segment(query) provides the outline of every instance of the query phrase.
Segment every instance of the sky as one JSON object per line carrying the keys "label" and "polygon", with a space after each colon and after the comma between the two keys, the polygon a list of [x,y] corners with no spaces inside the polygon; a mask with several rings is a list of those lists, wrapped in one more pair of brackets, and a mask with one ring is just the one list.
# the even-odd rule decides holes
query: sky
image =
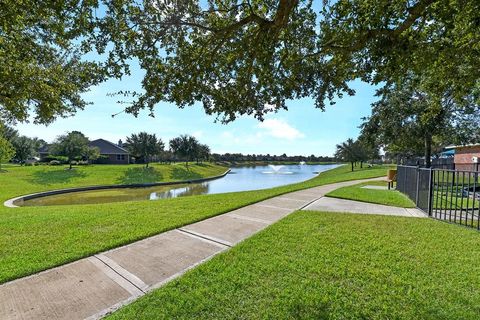
{"label": "sky", "polygon": [[328,105],[325,112],[315,108],[313,99],[306,98],[287,102],[288,110],[269,114],[262,123],[250,116],[241,117],[228,124],[215,123],[215,116],[206,115],[201,104],[181,109],[170,103],[161,103],[156,106],[154,119],[145,110],[137,117],[123,113],[112,118],[111,115],[122,110],[122,105],[117,103],[118,97],[107,96],[108,94],[120,90],[136,90],[140,88],[141,75],[139,71],[123,81],[111,80],[93,88],[83,96],[88,101],[93,102],[85,110],[77,112],[75,116],[63,119],[58,119],[50,125],[19,124],[15,127],[21,134],[31,137],[39,137],[51,143],[57,136],[75,130],[81,131],[92,140],[102,138],[116,143],[120,138],[124,141],[130,134],[144,131],[155,134],[167,144],[170,139],[181,134],[189,134],[198,138],[200,142],[208,144],[214,153],[272,154],[332,156],[335,151],[335,146],[349,138],[354,138],[358,136],[361,118],[370,115],[372,102],[374,101],[375,88],[359,81],[352,82],[352,87],[357,91],[355,96],[338,99],[336,104],[332,106]]}
{"label": "sky", "polygon": [[[57,120],[48,126],[29,124],[20,124],[16,127],[21,134],[31,137],[39,137],[50,143],[58,136],[68,131],[79,130],[92,140],[102,138],[116,143],[120,138],[124,141],[130,134],[144,131],[155,134],[167,144],[170,139],[181,134],[195,135],[203,143],[208,144],[214,153],[272,154],[332,156],[335,151],[335,146],[349,138],[357,138],[359,131],[358,126],[362,123],[361,118],[371,114],[371,104],[374,100],[375,87],[355,80],[351,87],[357,91],[354,97],[345,96],[332,106],[327,104],[325,113],[315,108],[313,99],[305,99],[287,102],[288,111],[281,111],[267,115],[263,123],[249,116],[237,118],[234,122],[227,124],[215,123],[215,116],[207,116],[200,104],[182,110],[171,104],[161,103],[156,106],[154,119],[148,116],[148,111],[144,111],[138,118],[128,114],[121,114],[112,119],[111,115],[121,111],[124,107],[116,103],[119,98],[106,95],[122,90],[141,91],[141,81],[144,73],[134,65],[130,67],[133,75],[123,80],[110,80],[92,89],[83,96],[88,101],[93,102],[85,110],[77,112],[74,117]],[[314,1],[314,8],[317,12],[322,6],[322,1]]]}

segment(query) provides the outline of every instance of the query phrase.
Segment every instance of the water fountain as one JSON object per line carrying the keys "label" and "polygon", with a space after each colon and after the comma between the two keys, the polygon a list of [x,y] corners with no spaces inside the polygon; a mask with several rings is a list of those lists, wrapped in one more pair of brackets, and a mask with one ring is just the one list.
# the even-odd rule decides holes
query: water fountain
{"label": "water fountain", "polygon": [[281,171],[281,169],[285,166],[283,165],[270,165],[272,164],[268,165],[272,170],[273,171],[266,171],[262,173],[269,174],[291,174],[294,172],[288,171]]}
{"label": "water fountain", "polygon": [[299,165],[306,165],[306,162],[305,161],[301,161],[300,160]]}
{"label": "water fountain", "polygon": [[269,167],[273,170],[274,173],[279,173],[279,171],[285,166],[281,165],[271,165],[270,163]]}

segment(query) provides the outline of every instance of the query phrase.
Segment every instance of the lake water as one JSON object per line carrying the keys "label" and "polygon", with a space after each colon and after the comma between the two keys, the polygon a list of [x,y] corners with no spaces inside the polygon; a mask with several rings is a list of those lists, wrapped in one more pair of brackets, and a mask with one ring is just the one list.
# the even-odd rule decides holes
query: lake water
{"label": "lake water", "polygon": [[99,190],[75,192],[49,196],[23,201],[16,202],[15,204],[21,206],[38,206],[61,205],[105,203],[116,202],[144,200],[156,200],[186,196],[206,194],[212,194],[243,191],[265,189],[290,184],[307,180],[312,178],[319,173],[337,167],[337,163],[327,165],[296,165],[274,166],[238,167],[230,169],[232,171],[223,178],[201,183],[181,184],[140,188],[119,188]]}

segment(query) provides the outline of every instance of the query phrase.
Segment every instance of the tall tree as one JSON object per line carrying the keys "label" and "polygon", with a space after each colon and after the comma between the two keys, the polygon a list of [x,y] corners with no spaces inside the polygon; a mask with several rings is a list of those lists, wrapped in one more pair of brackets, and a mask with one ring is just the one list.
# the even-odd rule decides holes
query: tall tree
{"label": "tall tree", "polygon": [[203,160],[208,161],[211,152],[209,146],[205,144],[199,144],[197,148],[197,153],[196,157],[197,159],[197,163]]}
{"label": "tall tree", "polygon": [[19,136],[18,131],[12,127],[9,126],[0,121],[0,136],[3,136],[3,138],[10,142],[12,142],[15,138]]}
{"label": "tall tree", "polygon": [[12,144],[15,150],[15,157],[14,155],[15,160],[19,162],[22,166],[29,158],[32,158],[36,153],[36,145],[34,140],[28,137],[24,136],[19,136],[15,138],[14,138],[12,142]]}
{"label": "tall tree", "polygon": [[49,123],[57,117],[69,116],[79,109],[83,109],[86,104],[81,94],[105,78],[105,74],[99,63],[82,59],[84,53],[92,49],[84,39],[93,35],[95,9],[98,5],[98,1],[42,1],[26,0],[21,2],[14,0],[2,0],[0,4],[1,19],[0,30],[0,117],[8,121],[27,121],[30,115],[36,123]]}
{"label": "tall tree", "polygon": [[170,150],[175,154],[186,161],[186,165],[188,168],[188,162],[193,160],[197,156],[199,148],[199,144],[197,139],[195,137],[187,135],[182,135],[169,141]]}
{"label": "tall tree", "polygon": [[336,146],[336,150],[335,157],[342,160],[343,161],[349,162],[351,165],[351,171],[354,171],[354,166],[355,162],[360,161],[359,156],[360,152],[359,150],[359,146],[357,142],[350,138],[344,142]]}
{"label": "tall tree", "polygon": [[451,96],[451,92],[446,92],[441,99],[422,90],[420,82],[415,77],[405,76],[400,82],[388,84],[376,93],[381,98],[372,105],[372,116],[365,118],[362,127],[362,135],[372,137],[380,144],[384,145],[387,151],[395,153],[401,153],[415,155],[419,153],[424,155],[426,167],[430,167],[432,154],[435,143],[444,145],[452,143],[459,144],[472,142],[479,137],[480,109],[473,98],[463,100],[461,104],[456,102]]}
{"label": "tall tree", "polygon": [[0,172],[2,172],[2,163],[10,161],[13,157],[15,153],[15,150],[10,142],[4,138],[0,135]]}
{"label": "tall tree", "polygon": [[164,148],[164,144],[162,140],[157,138],[155,134],[149,134],[145,132],[140,132],[140,133],[132,135],[126,139],[126,146],[130,153],[137,159],[141,159],[146,165],[148,167],[152,156],[158,155],[162,152]]}
{"label": "tall tree", "polygon": [[266,113],[286,108],[286,100],[314,96],[317,107],[324,109],[326,100],[355,92],[350,86],[351,80],[358,79],[375,84],[397,80],[408,72],[414,72],[423,77],[423,84],[430,94],[441,96],[447,89],[452,91],[452,98],[460,100],[477,88],[480,77],[480,23],[480,2],[469,0],[450,1],[446,0],[374,0],[327,1],[289,0],[267,1],[254,0],[236,1],[146,1],[136,4],[126,0],[107,2],[108,10],[101,27],[101,39],[105,49],[109,39],[113,42],[111,54],[117,58],[112,66],[121,67],[135,57],[144,70],[143,93],[133,92],[134,102],[124,110],[134,114],[147,107],[152,113],[155,105],[161,101],[173,102],[182,108],[201,101],[207,114],[217,114],[222,121],[232,121],[239,115],[247,114],[262,119]]}
{"label": "tall tree", "polygon": [[[326,100],[354,92],[350,85],[352,79],[359,79],[376,84],[397,80],[410,71],[422,76],[424,90],[439,97],[449,89],[453,99],[460,100],[477,88],[480,77],[480,23],[480,2],[472,0],[366,0],[332,1],[288,0],[190,1],[186,0],[166,1],[149,0],[53,1],[48,2],[5,0],[0,3],[1,21],[0,32],[0,117],[6,120],[26,121],[30,113],[38,123],[49,123],[59,116],[67,116],[86,105],[80,94],[109,76],[118,77],[129,74],[131,61],[138,61],[145,73],[142,93],[132,92],[133,102],[124,110],[135,115],[144,108],[152,110],[159,101],[170,101],[182,108],[201,101],[207,114],[216,114],[223,121],[233,121],[238,115],[247,114],[262,119],[266,113],[287,108],[286,100],[313,96],[317,107],[324,109]],[[82,59],[84,53],[94,51],[107,62]]]}
{"label": "tall tree", "polygon": [[53,144],[51,153],[55,155],[64,156],[68,158],[69,164],[69,169],[72,169],[72,161],[81,159],[88,151],[89,147],[89,140],[85,135],[78,131],[73,131],[63,135],[59,136]]}

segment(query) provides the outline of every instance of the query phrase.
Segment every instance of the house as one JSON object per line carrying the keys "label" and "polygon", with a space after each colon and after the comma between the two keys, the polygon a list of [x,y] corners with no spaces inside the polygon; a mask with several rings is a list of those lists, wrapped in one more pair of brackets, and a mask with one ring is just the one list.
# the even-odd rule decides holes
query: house
{"label": "house", "polygon": [[100,154],[102,158],[101,163],[112,164],[128,164],[130,161],[130,155],[128,151],[122,147],[109,141],[102,139],[98,139],[90,142],[89,145],[91,147],[96,147],[100,150]]}
{"label": "house", "polygon": [[50,145],[46,144],[45,145],[38,149],[37,152],[38,152],[40,161],[45,161],[47,157],[48,157],[50,153],[49,152],[49,146]]}
{"label": "house", "polygon": [[[100,154],[101,158],[96,161],[97,163],[108,164],[130,164],[130,155],[128,151],[122,147],[109,141],[102,139],[98,139],[89,142],[89,147],[96,147],[100,150]],[[38,150],[40,161],[46,161],[50,154],[49,149],[49,145],[46,145]]]}
{"label": "house", "polygon": [[476,143],[478,144],[473,144],[461,146],[450,146],[445,149],[454,150],[454,161],[456,170],[475,171],[480,171],[480,143]]}

